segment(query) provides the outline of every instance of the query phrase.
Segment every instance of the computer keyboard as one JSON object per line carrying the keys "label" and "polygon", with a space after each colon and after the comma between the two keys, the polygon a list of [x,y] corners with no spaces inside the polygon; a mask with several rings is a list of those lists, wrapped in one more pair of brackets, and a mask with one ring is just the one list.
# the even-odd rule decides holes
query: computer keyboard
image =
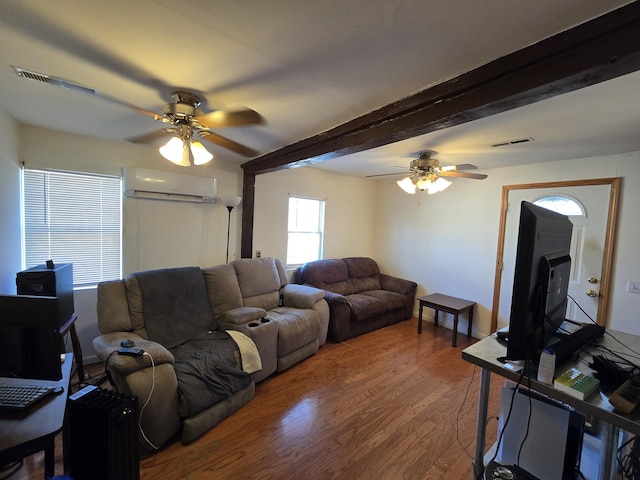
{"label": "computer keyboard", "polygon": [[49,387],[33,385],[14,385],[0,384],[0,409],[26,409],[35,403],[51,394],[56,390],[55,387]]}

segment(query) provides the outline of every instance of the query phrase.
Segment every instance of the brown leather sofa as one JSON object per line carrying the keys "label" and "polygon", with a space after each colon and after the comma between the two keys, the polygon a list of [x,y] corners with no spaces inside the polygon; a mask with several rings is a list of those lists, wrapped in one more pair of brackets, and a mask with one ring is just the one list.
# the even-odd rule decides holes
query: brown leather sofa
{"label": "brown leather sofa", "polygon": [[348,257],[350,258],[320,260],[307,263],[295,270],[292,277],[292,282],[312,286],[325,291],[325,299],[329,305],[330,312],[329,325],[329,337],[334,341],[338,342],[408,319],[412,317],[417,285],[415,282],[402,279],[381,273],[376,261],[367,257]]}

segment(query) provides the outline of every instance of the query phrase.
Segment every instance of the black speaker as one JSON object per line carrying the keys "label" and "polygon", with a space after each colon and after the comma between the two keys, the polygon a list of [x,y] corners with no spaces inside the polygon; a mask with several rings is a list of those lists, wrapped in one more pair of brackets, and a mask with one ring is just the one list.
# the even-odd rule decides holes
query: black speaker
{"label": "black speaker", "polygon": [[74,307],[73,288],[73,267],[71,263],[55,265],[51,264],[51,268],[44,264],[32,267],[23,271],[17,273],[16,282],[18,295],[29,295],[59,297],[60,325],[64,324],[71,316],[75,311]]}

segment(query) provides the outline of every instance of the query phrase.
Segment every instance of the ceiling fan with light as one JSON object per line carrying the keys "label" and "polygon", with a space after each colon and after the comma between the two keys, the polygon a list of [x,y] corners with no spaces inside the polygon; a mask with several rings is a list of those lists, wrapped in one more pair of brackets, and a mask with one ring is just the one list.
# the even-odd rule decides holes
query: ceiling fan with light
{"label": "ceiling fan with light", "polygon": [[398,186],[406,192],[410,194],[415,194],[416,190],[425,191],[429,194],[433,194],[442,191],[450,186],[451,182],[441,177],[460,177],[481,180],[487,178],[486,174],[471,173],[462,170],[468,170],[477,169],[476,165],[468,164],[441,167],[439,160],[432,158],[433,152],[427,151],[421,153],[418,158],[411,161],[409,169],[411,171],[404,173],[393,173],[373,175],[366,176],[369,178],[374,177],[408,174],[404,179],[397,181]]}
{"label": "ceiling fan with light", "polygon": [[262,116],[249,108],[232,111],[215,110],[211,112],[205,112],[199,109],[202,101],[196,94],[178,89],[170,94],[174,102],[165,105],[161,114],[141,108],[110,96],[88,87],[62,79],[13,66],[14,71],[21,77],[46,83],[97,97],[126,107],[151,118],[170,125],[157,131],[127,139],[135,143],[149,143],[164,137],[171,137],[169,141],[159,149],[161,154],[170,161],[180,166],[203,165],[214,157],[194,135],[226,149],[247,157],[254,157],[258,155],[257,151],[214,132],[213,129],[259,124],[263,122]]}

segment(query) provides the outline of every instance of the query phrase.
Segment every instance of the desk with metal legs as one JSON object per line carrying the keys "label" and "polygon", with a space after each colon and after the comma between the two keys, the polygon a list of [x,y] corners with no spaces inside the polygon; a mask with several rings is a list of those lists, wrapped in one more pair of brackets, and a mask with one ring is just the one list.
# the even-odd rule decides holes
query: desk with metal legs
{"label": "desk with metal legs", "polygon": [[[589,415],[603,422],[602,437],[602,449],[599,478],[603,480],[613,478],[616,466],[616,457],[618,433],[620,429],[640,436],[640,413],[636,411],[629,415],[624,415],[614,411],[605,394],[596,392],[584,400],[580,400],[554,388],[531,379],[531,389],[567,404],[584,414]],[[490,378],[493,373],[517,383],[521,375],[507,368],[497,359],[506,355],[506,348],[493,337],[487,337],[462,351],[462,359],[481,367],[480,386],[477,417],[475,450],[473,464],[473,480],[480,479],[484,469],[485,439],[489,400]],[[636,351],[640,350],[640,337],[620,332],[606,330],[623,344]],[[602,345],[616,351],[621,349],[619,342],[606,335],[600,341]],[[556,373],[578,365],[568,363],[557,367]],[[525,377],[522,382],[522,386],[527,386],[529,380]],[[578,366],[581,371],[586,371],[583,363]]]}
{"label": "desk with metal legs", "polygon": [[48,381],[27,379],[1,378],[0,383],[20,385],[40,385],[60,387],[64,387],[64,393],[47,397],[23,412],[12,412],[4,411],[0,412],[0,465],[6,465],[38,452],[44,450],[45,469],[43,478],[48,478],[54,476],[55,455],[55,437],[63,428],[72,365],[73,355],[68,353],[62,366],[62,379],[58,381]]}

